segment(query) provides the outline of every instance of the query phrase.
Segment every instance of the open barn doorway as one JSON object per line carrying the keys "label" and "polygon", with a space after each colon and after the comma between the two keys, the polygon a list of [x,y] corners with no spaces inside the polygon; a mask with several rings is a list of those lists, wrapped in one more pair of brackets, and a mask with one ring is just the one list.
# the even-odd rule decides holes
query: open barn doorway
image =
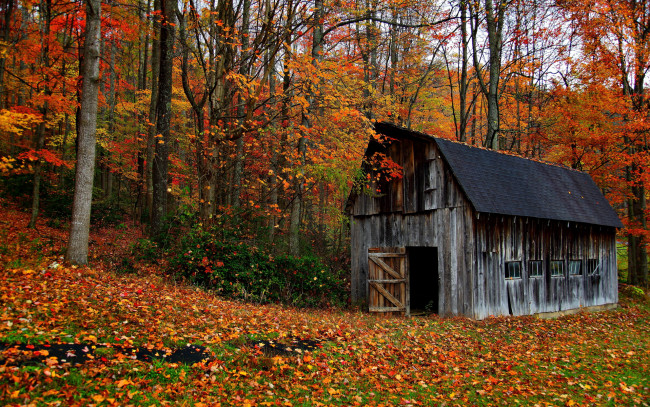
{"label": "open barn doorway", "polygon": [[409,275],[410,309],[410,315],[419,315],[431,313],[438,313],[439,293],[438,258],[438,249],[435,247],[407,247]]}

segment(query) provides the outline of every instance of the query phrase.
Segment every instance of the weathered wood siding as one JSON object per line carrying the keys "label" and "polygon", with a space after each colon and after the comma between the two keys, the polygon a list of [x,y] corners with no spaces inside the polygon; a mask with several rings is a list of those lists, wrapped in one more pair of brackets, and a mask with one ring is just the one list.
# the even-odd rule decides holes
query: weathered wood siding
{"label": "weathered wood siding", "polygon": [[[405,139],[393,142],[385,154],[403,168],[403,177],[389,181],[380,179],[369,184],[366,193],[361,193],[354,199],[351,211],[351,234],[352,300],[366,300],[368,295],[368,248],[387,248],[438,247],[438,271],[439,281],[438,310],[441,315],[464,315],[479,319],[494,315],[522,315],[558,311],[580,307],[616,303],[618,299],[617,284],[615,229],[590,225],[490,214],[476,214],[433,142]],[[521,278],[505,279],[505,264],[510,261],[521,261]],[[550,265],[552,260],[564,261],[564,273],[560,276],[551,276]],[[542,277],[530,277],[530,260],[542,261]],[[570,260],[581,260],[582,271],[580,275],[569,275]],[[592,275],[587,268],[588,259],[598,259],[600,272]]]}
{"label": "weathered wood siding", "polygon": [[404,140],[399,143],[393,143],[386,154],[403,167],[404,177],[388,183],[379,182],[381,194],[360,194],[354,202],[351,222],[352,262],[352,300],[366,300],[368,293],[368,249],[387,247],[438,247],[438,259],[431,259],[438,262],[439,288],[439,313],[443,315],[470,315],[473,309],[472,296],[474,259],[472,209],[439,155],[435,144],[408,140]]}
{"label": "weathered wood siding", "polygon": [[[452,207],[458,204],[458,198],[462,193],[455,184],[452,174],[446,169],[435,144],[414,140],[402,140],[391,145],[386,152],[387,157],[402,167],[403,177],[387,180],[377,171],[371,171],[371,181],[355,199],[352,209],[352,216],[367,216],[385,213],[398,213],[412,214],[447,207]],[[464,199],[464,195],[459,198]]]}
{"label": "weathered wood siding", "polygon": [[369,248],[369,304],[371,312],[380,312],[392,315],[409,315],[409,299],[407,265],[406,262],[406,253],[404,248]]}
{"label": "weathered wood siding", "polygon": [[[474,292],[476,308],[473,317],[481,319],[491,315],[522,315],[567,310],[581,307],[614,303],[618,302],[617,283],[615,229],[603,227],[565,222],[481,214],[475,222],[476,230],[477,285]],[[521,278],[506,280],[505,275],[506,264],[510,261],[520,261],[522,269]],[[530,261],[542,261],[542,277],[530,277]],[[564,270],[561,276],[551,276],[551,264],[554,260],[563,262]],[[581,261],[581,275],[569,275],[569,264],[570,260]],[[590,275],[587,265],[589,259],[597,260],[599,265],[598,273]]]}

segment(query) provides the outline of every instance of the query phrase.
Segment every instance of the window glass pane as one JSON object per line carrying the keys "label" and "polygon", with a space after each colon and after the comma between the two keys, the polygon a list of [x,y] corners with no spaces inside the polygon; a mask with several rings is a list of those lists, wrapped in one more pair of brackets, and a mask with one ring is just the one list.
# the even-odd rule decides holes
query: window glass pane
{"label": "window glass pane", "polygon": [[564,261],[560,260],[554,260],[550,262],[551,276],[563,276],[564,274]]}
{"label": "window glass pane", "polygon": [[542,277],[543,273],[542,270],[542,261],[535,260],[533,261],[529,261],[529,276],[532,277]]}
{"label": "window glass pane", "polygon": [[569,263],[569,274],[572,275],[581,275],[582,273],[581,267],[582,263],[580,260],[571,260]]}
{"label": "window glass pane", "polygon": [[516,261],[514,262],[506,262],[505,274],[505,278],[508,279],[516,279],[521,278],[521,262]]}

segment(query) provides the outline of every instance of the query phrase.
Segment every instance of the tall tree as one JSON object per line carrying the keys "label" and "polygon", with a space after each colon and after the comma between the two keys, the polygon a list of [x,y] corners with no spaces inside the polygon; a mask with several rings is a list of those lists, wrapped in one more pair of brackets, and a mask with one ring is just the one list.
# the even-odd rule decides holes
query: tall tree
{"label": "tall tree", "polygon": [[501,61],[503,45],[503,35],[506,10],[510,4],[510,0],[485,0],[483,4],[475,3],[470,7],[473,25],[472,29],[473,35],[472,39],[474,64],[476,71],[480,72],[478,41],[478,29],[484,17],[487,34],[488,50],[487,64],[488,76],[487,84],[482,75],[477,75],[481,90],[487,101],[487,130],[484,145],[492,149],[498,149],[500,125],[499,106],[499,84],[501,72]]}
{"label": "tall tree", "polygon": [[[300,227],[304,205],[305,173],[300,169],[295,177],[294,184],[294,196],[292,201],[290,221],[289,240],[290,253],[296,256],[300,254],[299,235],[300,237]],[[324,13],[322,0],[315,0],[314,5],[314,13],[312,19],[312,34],[311,63],[317,71],[323,58],[323,15]],[[309,116],[314,113],[316,108],[314,95],[308,89],[306,97],[307,104],[306,110],[302,112],[301,120],[304,131],[307,131],[312,125]],[[299,138],[296,146],[298,155],[299,165],[301,168],[306,164],[307,146],[307,139],[303,133]]]}
{"label": "tall tree", "polygon": [[173,59],[175,31],[176,0],[161,0],[160,43],[160,57],[158,84],[158,97],[156,109],[156,134],[154,140],[154,154],[152,176],[153,197],[152,202],[151,235],[157,237],[162,230],[164,218],[167,213],[168,179],[169,149],[171,122]]}
{"label": "tall tree", "polygon": [[144,169],[144,177],[146,196],[144,202],[146,211],[151,221],[153,214],[153,172],[154,154],[157,128],[156,124],[159,95],[160,59],[160,53],[161,47],[160,40],[161,28],[160,5],[162,0],[153,0],[154,5],[153,22],[153,34],[151,58],[151,97],[149,105],[147,141],[146,152],[146,165]]}
{"label": "tall tree", "polygon": [[[10,39],[11,29],[16,0],[3,0],[0,7],[2,11],[2,17],[0,20],[0,37],[2,40],[4,46],[8,46]],[[0,109],[4,108],[6,99],[4,84],[4,79],[6,59],[6,53],[2,52],[0,56]]]}
{"label": "tall tree", "polygon": [[[209,192],[206,187],[209,186],[209,182],[211,171],[208,164],[208,159],[204,151],[204,142],[206,138],[205,124],[205,107],[209,93],[215,88],[208,81],[208,75],[205,75],[206,79],[203,83],[204,87],[200,92],[200,96],[192,87],[190,81],[191,70],[190,63],[190,58],[191,46],[189,42],[187,31],[187,17],[185,13],[179,13],[179,38],[182,48],[181,76],[184,93],[192,108],[195,117],[196,129],[195,139],[196,161],[196,165],[200,219],[207,221],[212,213],[210,199],[208,198]],[[198,21],[199,17],[198,12],[193,6],[193,2],[191,2],[191,7],[188,12],[191,23],[195,26],[195,30],[198,30]],[[203,48],[201,43],[197,43],[195,46],[199,55],[203,55]],[[206,67],[206,65],[201,58],[201,66]]]}
{"label": "tall tree", "polygon": [[[41,68],[45,73],[50,66],[50,34],[52,18],[52,7],[51,0],[41,0],[40,6],[41,10],[41,33],[42,43],[40,63]],[[35,227],[40,208],[40,195],[43,166],[43,159],[38,159],[34,167],[34,171],[32,191],[32,209],[30,221],[28,227],[33,228]],[[47,119],[49,103],[46,99],[38,108],[43,117],[43,121],[37,127],[35,138],[35,150],[39,151],[43,149],[45,145],[46,131],[46,124],[45,120]],[[49,86],[49,76],[46,72],[44,75],[44,86],[43,93],[50,96],[51,92]]]}
{"label": "tall tree", "polygon": [[77,160],[74,197],[69,242],[66,257],[69,262],[76,264],[87,264],[90,219],[95,160],[98,97],[100,80],[99,75],[101,24],[101,0],[86,0],[86,24],[82,73],[83,80],[80,107]]}
{"label": "tall tree", "polygon": [[[249,38],[250,14],[251,0],[242,0],[242,12],[240,34],[241,45],[239,74],[247,78],[250,65],[248,57],[250,43]],[[240,201],[242,184],[244,142],[243,134],[236,139],[235,160],[233,171],[232,196],[231,198],[232,206],[236,208],[240,207]],[[245,118],[245,101],[240,92],[237,104],[237,114],[238,124],[242,130],[246,127]]]}
{"label": "tall tree", "polygon": [[567,12],[567,18],[576,23],[578,32],[583,41],[583,53],[592,60],[586,70],[588,75],[587,80],[593,83],[617,83],[620,97],[619,106],[625,106],[627,111],[616,115],[613,119],[618,121],[618,131],[621,137],[619,141],[621,150],[625,152],[623,159],[625,163],[623,180],[628,189],[626,203],[626,232],[628,243],[628,281],[633,284],[645,285],[649,283],[648,268],[648,247],[650,243],[650,232],[647,227],[650,216],[647,205],[647,193],[650,182],[648,178],[648,156],[650,149],[648,138],[650,127],[647,123],[647,119],[650,115],[650,104],[646,89],[646,76],[650,66],[650,2],[643,0],[593,0],[585,1],[567,0],[559,3]]}
{"label": "tall tree", "polygon": [[[468,34],[467,28],[468,18],[467,14],[468,6],[467,0],[459,0],[460,14],[460,28],[461,32],[460,45],[461,49],[459,84],[459,122],[457,128],[457,139],[464,142],[467,137],[467,128],[469,121],[469,110],[467,101],[468,97],[469,82],[468,77],[468,53],[470,40]],[[470,104],[473,105],[474,101]]]}

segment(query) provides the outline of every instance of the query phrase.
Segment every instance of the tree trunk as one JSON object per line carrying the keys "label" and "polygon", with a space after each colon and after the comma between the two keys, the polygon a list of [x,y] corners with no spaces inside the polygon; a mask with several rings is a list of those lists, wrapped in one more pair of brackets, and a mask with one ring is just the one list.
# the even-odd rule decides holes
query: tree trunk
{"label": "tree trunk", "polygon": [[[205,137],[205,117],[204,110],[207,99],[207,91],[204,92],[200,99],[194,94],[190,85],[189,78],[189,58],[190,48],[187,42],[187,32],[185,16],[179,14],[179,37],[182,48],[181,74],[183,90],[194,112],[196,127],[196,135],[195,142],[198,192],[199,198],[199,217],[203,222],[207,222],[212,212],[211,209],[209,194],[210,185],[209,180],[211,179],[209,167],[206,163],[208,159],[204,143]],[[206,84],[208,88],[210,84]]]}
{"label": "tree trunk", "polygon": [[[275,239],[275,231],[277,224],[277,219],[276,212],[278,208],[279,197],[278,190],[277,174],[279,170],[278,160],[280,155],[280,149],[282,144],[278,143],[277,147],[272,149],[270,165],[271,171],[269,178],[269,189],[270,193],[269,200],[269,207],[268,209],[271,214],[268,219],[268,223],[269,235],[268,233],[269,243],[272,245]],[[276,71],[274,68],[276,59],[274,53],[269,51],[266,55],[265,61],[269,69],[269,100],[274,101],[276,97],[276,93],[275,89],[276,85]],[[280,129],[278,133],[282,132]]]}
{"label": "tree trunk", "polygon": [[[629,234],[627,251],[628,253],[628,284],[643,286],[647,286],[648,282],[648,255],[645,242],[642,236]],[[627,200],[627,204],[628,218],[636,224],[634,226],[647,231],[646,210],[647,212],[646,191],[642,185],[634,185],[633,174],[639,171],[638,166],[634,163],[626,168],[626,181],[634,186],[631,187],[632,197]]]}
{"label": "tree trunk", "polygon": [[[5,44],[9,45],[11,21],[15,5],[15,0],[5,0],[2,8],[4,11],[3,15],[4,19],[2,29],[2,40]],[[4,109],[6,105],[5,102],[6,98],[4,93],[4,74],[6,59],[4,52],[0,57],[0,109]]]}
{"label": "tree trunk", "polygon": [[[243,152],[244,150],[244,137],[243,130],[246,125],[244,121],[245,115],[245,101],[240,95],[238,98],[237,113],[239,125],[242,132],[241,136],[237,138],[235,150],[235,163],[233,173],[233,185],[231,202],[233,207],[237,208],[240,206],[241,184],[244,162]],[[248,65],[249,31],[251,0],[243,0],[242,11],[241,34],[241,46],[240,67],[239,74],[246,76],[249,74]]]}
{"label": "tree trunk", "polygon": [[[43,20],[42,42],[41,61],[42,68],[49,68],[49,45],[50,27],[52,18],[51,13],[51,0],[46,0],[41,2],[41,17]],[[35,228],[36,222],[40,209],[40,188],[43,163],[39,158],[34,167],[33,187],[32,196],[32,211],[30,221],[28,225],[29,228]],[[42,122],[38,125],[37,130],[35,148],[38,151],[44,148],[45,144],[45,135],[48,110],[48,102],[46,101],[39,109],[42,115]],[[48,78],[46,73],[45,80],[44,93],[49,96],[51,93],[47,84]]]}
{"label": "tree trunk", "polygon": [[370,20],[364,23],[365,29],[364,33],[366,42],[366,49],[360,48],[364,70],[364,80],[366,84],[363,91],[363,96],[365,100],[364,113],[368,119],[374,119],[374,108],[372,99],[373,95],[372,91],[376,90],[378,72],[377,55],[378,38],[377,37],[377,27],[374,21],[377,5],[375,0],[366,0],[367,15]]}
{"label": "tree trunk", "polygon": [[467,136],[467,129],[469,113],[467,106],[468,83],[468,52],[469,42],[467,30],[467,4],[466,0],[461,0],[460,4],[461,10],[461,34],[462,48],[461,71],[459,87],[459,117],[458,140],[465,143]]}
{"label": "tree trunk", "polygon": [[[42,175],[43,162],[40,158],[34,165],[34,170],[32,194],[32,208],[30,221],[28,225],[29,228],[35,228],[37,219],[40,209],[40,187]],[[43,149],[45,142],[45,123],[40,123],[37,127],[35,148],[37,151]],[[43,114],[43,121],[45,121],[47,117],[47,102],[41,110]]]}
{"label": "tree trunk", "polygon": [[151,96],[149,110],[149,127],[146,152],[145,183],[146,194],[145,207],[150,222],[153,215],[153,179],[154,145],[156,133],[156,116],[158,100],[159,79],[160,65],[160,32],[161,26],[159,13],[161,6],[161,0],[154,0],[153,34],[151,64]]}
{"label": "tree trunk", "polygon": [[[146,172],[145,158],[147,154],[151,130],[146,123],[150,117],[149,112],[139,111],[136,117],[137,123],[135,124],[138,130],[138,137],[147,135],[145,138],[145,146],[144,151],[138,151],[137,156],[138,169],[137,176],[137,196],[134,208],[134,217],[143,221],[143,215],[148,208],[146,196],[147,194],[147,181],[150,180],[150,172]],[[147,20],[150,12],[151,0],[147,0],[145,5],[142,0],[138,0],[138,11],[141,24],[140,31],[140,42],[144,49],[139,52],[141,59],[139,63],[138,84],[138,90],[143,91],[147,88],[147,84],[149,49],[149,29]],[[134,102],[137,101],[137,92],[134,96]],[[152,78],[153,84],[156,78]],[[151,108],[151,100],[148,108]]]}
{"label": "tree trunk", "polygon": [[[389,82],[389,95],[395,96],[396,79],[395,76],[398,68],[399,56],[397,43],[399,38],[398,31],[398,27],[397,23],[399,19],[399,15],[397,7],[393,6],[391,9],[391,18],[390,33],[389,56],[390,61]],[[397,119],[396,123],[399,124],[399,114],[395,111],[395,119]]]}
{"label": "tree trunk", "polygon": [[138,16],[141,22],[139,36],[140,44],[143,48],[138,50],[139,60],[138,65],[137,90],[142,90],[146,89],[148,68],[148,53],[149,31],[147,25],[147,16],[149,13],[151,2],[148,0],[144,4],[143,0],[138,0]]}
{"label": "tree trunk", "polygon": [[[294,196],[292,201],[290,219],[289,242],[289,251],[291,255],[296,256],[300,255],[300,235],[301,213],[303,206],[304,175],[301,169],[295,174],[294,185]],[[300,159],[299,165],[301,168],[304,164],[306,152],[306,141],[305,137],[299,137],[297,148]]]}
{"label": "tree trunk", "polygon": [[88,246],[95,157],[97,114],[97,110],[99,86],[99,74],[101,23],[101,0],[86,0],[86,26],[82,75],[83,79],[81,101],[81,111],[78,138],[78,147],[74,197],[69,242],[66,259],[73,264],[86,264],[88,260]]}
{"label": "tree trunk", "polygon": [[[110,54],[109,90],[108,99],[109,106],[108,117],[108,137],[112,138],[115,131],[115,111],[117,102],[116,97],[116,81],[115,58],[116,49],[114,45],[110,44],[111,49]],[[113,174],[110,167],[110,156],[111,152],[109,150],[105,150],[106,154],[106,160],[104,164],[104,168],[106,172],[106,186],[104,190],[104,198],[111,198],[113,191]]]}
{"label": "tree trunk", "polygon": [[[647,2],[621,2],[629,8],[630,15],[634,20],[630,22],[633,28],[634,48],[633,66],[627,66],[625,62],[627,57],[621,45],[625,40],[621,35],[618,39],[619,43],[619,61],[624,94],[628,96],[631,102],[632,108],[639,117],[648,117],[648,100],[645,90],[645,79],[648,68],[648,43],[650,39],[650,32],[646,24],[649,11]],[[636,133],[633,137],[625,137],[624,141],[628,148],[629,155],[633,158],[631,163],[626,166],[626,180],[631,190],[631,196],[628,202],[628,217],[633,227],[647,232],[647,192],[643,179],[647,170],[647,154],[650,149],[647,136]],[[648,240],[643,233],[628,237],[628,278],[631,284],[648,287]],[[630,76],[634,79],[631,85],[628,79]],[[618,14],[612,9],[613,16]]]}
{"label": "tree trunk", "polygon": [[175,29],[175,24],[176,0],[162,0],[161,4],[160,51],[160,61],[158,87],[158,96],[156,120],[156,131],[154,143],[155,147],[152,174],[153,191],[151,229],[151,236],[158,237],[162,231],[163,222],[167,209],[168,179],[168,163],[171,116],[172,86],[173,52]]}
{"label": "tree trunk", "polygon": [[499,148],[499,134],[500,128],[499,105],[499,83],[501,68],[502,34],[505,9],[505,2],[499,2],[495,10],[492,0],[486,0],[485,4],[486,8],[489,49],[489,90],[486,96],[488,104],[487,121],[488,127],[485,145],[490,148],[496,150]]}
{"label": "tree trunk", "polygon": [[[305,180],[303,168],[306,163],[307,145],[307,140],[305,136],[301,136],[298,141],[297,147],[299,158],[299,170],[296,175],[294,181],[294,197],[292,203],[290,221],[289,242],[290,254],[296,256],[300,254],[299,238],[302,214],[304,207],[304,188]],[[318,69],[323,57],[323,20],[324,12],[322,0],[315,0],[314,7],[311,58],[312,56],[312,64]],[[313,93],[308,93],[307,98],[308,104],[307,111],[303,113],[302,120],[302,124],[305,129],[309,129],[312,125],[309,119],[310,114],[316,114],[316,102]]]}
{"label": "tree trunk", "polygon": [[[479,84],[487,102],[487,130],[484,143],[485,148],[498,149],[500,125],[499,118],[499,83],[501,68],[501,59],[503,30],[505,18],[505,10],[509,3],[500,1],[495,5],[492,0],[485,0],[483,9],[478,9],[478,4],[474,4],[471,9],[473,25],[472,28],[472,36],[474,67],[476,71]],[[485,11],[485,18],[487,30],[488,41],[488,71],[489,79],[487,85],[483,80],[478,59],[477,33],[482,19],[478,14]]]}

